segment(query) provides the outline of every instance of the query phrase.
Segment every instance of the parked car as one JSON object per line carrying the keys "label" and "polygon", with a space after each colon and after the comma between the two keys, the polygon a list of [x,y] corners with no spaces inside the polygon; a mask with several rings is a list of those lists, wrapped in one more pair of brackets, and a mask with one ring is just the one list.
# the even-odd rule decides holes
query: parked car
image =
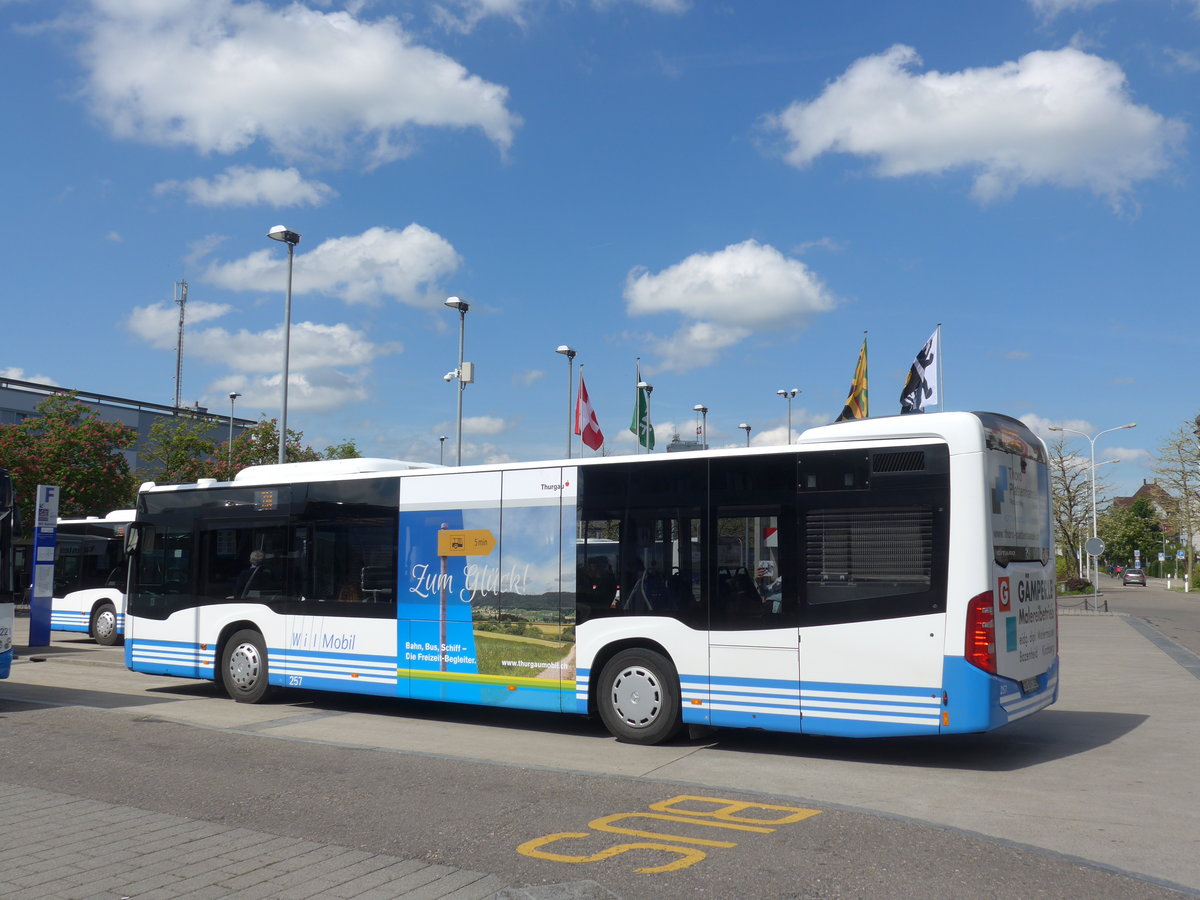
{"label": "parked car", "polygon": [[1139,568],[1128,568],[1123,572],[1122,581],[1123,585],[1128,585],[1132,584],[1146,586],[1147,583],[1145,574],[1143,570]]}

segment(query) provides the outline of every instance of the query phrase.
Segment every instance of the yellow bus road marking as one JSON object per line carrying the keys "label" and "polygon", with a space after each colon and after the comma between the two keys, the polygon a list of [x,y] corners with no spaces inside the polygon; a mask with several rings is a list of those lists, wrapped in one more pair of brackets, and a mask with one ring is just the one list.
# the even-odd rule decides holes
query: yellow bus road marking
{"label": "yellow bus road marking", "polygon": [[[647,819],[752,834],[771,834],[778,830],[777,826],[800,822],[818,814],[819,810],[770,804],[764,804],[695,795],[680,795],[650,804],[650,812],[642,811],[604,815],[588,822],[589,832],[561,832],[534,838],[519,845],[516,851],[528,857],[573,864],[605,861],[631,850],[653,850],[677,855],[676,859],[666,863],[633,869],[638,874],[655,874],[675,871],[692,866],[707,857],[706,852],[693,845],[729,849],[738,846],[737,842],[651,831],[619,826],[614,823],[632,819]],[[628,835],[649,840],[622,843],[585,855],[554,852],[546,848],[559,841],[577,841],[607,833]]]}

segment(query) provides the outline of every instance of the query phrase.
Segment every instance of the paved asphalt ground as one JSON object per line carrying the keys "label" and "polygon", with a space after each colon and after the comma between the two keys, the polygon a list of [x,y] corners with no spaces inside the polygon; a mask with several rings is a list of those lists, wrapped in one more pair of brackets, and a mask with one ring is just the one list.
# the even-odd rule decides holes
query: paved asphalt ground
{"label": "paved asphalt ground", "polygon": [[[1200,596],[1105,585],[1111,615],[1063,611],[1063,696],[1055,708],[989,735],[913,741],[854,742],[725,731],[655,749],[616,744],[584,720],[508,713],[401,703],[385,707],[357,698],[298,693],[253,708],[218,699],[211,684],[135,675],[120,667],[119,651],[57,634],[48,652],[19,647],[11,678],[0,684],[0,898],[404,898],[859,897],[1006,897],[1157,898],[1200,895],[1200,655]],[[642,810],[683,794],[789,807],[797,821],[732,839],[702,862],[662,875],[632,871],[673,861],[679,854],[644,848],[593,862],[545,861],[514,852],[530,839],[557,833],[583,837],[600,816]],[[554,848],[577,859],[631,839],[610,835],[608,845],[566,838]],[[741,816],[788,817],[787,811],[745,808]]]}

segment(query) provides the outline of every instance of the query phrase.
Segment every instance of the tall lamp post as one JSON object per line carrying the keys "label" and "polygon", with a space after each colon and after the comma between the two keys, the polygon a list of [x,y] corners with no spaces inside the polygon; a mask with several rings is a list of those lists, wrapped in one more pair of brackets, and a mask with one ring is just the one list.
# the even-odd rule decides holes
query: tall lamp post
{"label": "tall lamp post", "polygon": [[745,423],[741,423],[738,427],[746,432],[746,446],[749,447],[750,445],[750,434],[752,427],[751,425]]}
{"label": "tall lamp post", "polygon": [[466,371],[466,365],[464,359],[465,317],[470,307],[469,303],[455,296],[445,300],[443,304],[450,308],[457,309],[460,314],[460,324],[458,366],[456,374],[458,380],[457,403],[457,422],[456,426],[457,444],[457,465],[461,466],[462,458],[462,421],[463,393],[466,384],[473,381],[473,371]]}
{"label": "tall lamp post", "polygon": [[572,420],[573,380],[573,360],[577,354],[576,350],[566,345],[560,345],[555,352],[565,356],[568,361],[568,379],[567,454],[566,458],[570,459],[572,452]]}
{"label": "tall lamp post", "polygon": [[799,389],[793,388],[789,390],[780,389],[775,392],[780,396],[787,400],[788,415],[787,424],[787,444],[791,444],[792,428],[792,399],[801,392]]}
{"label": "tall lamp post", "polygon": [[234,409],[235,400],[242,395],[238,392],[229,392],[228,396],[231,404],[229,423],[228,456],[228,464],[230,479],[232,481],[232,459],[233,455],[232,451],[233,431]]}
{"label": "tall lamp post", "polygon": [[439,446],[440,450],[439,455],[439,464],[444,465],[444,447],[447,437],[443,435],[439,437]]}
{"label": "tall lamp post", "polygon": [[283,336],[282,389],[281,412],[278,453],[278,462],[282,464],[286,461],[285,452],[286,445],[288,394],[291,307],[292,301],[292,278],[294,249],[301,238],[300,234],[290,230],[281,224],[270,228],[267,236],[272,239],[286,243],[288,247],[288,269]]}
{"label": "tall lamp post", "polygon": [[707,449],[707,441],[706,418],[708,410],[708,407],[701,404],[698,404],[693,407],[694,411],[698,412],[702,415],[701,437],[702,449]]}
{"label": "tall lamp post", "polygon": [[[1102,435],[1119,430],[1136,428],[1136,423],[1130,423],[1103,430],[1092,435],[1073,429],[1057,426],[1051,426],[1047,429],[1051,431],[1070,433],[1081,436],[1089,441],[1090,447],[1092,525],[1093,547],[1098,538],[1097,529],[1096,469],[1095,450],[1096,440]],[[1093,575],[1094,597],[1098,597],[1098,568],[1093,564]],[[1092,556],[1099,556],[1099,553],[1088,553]]]}

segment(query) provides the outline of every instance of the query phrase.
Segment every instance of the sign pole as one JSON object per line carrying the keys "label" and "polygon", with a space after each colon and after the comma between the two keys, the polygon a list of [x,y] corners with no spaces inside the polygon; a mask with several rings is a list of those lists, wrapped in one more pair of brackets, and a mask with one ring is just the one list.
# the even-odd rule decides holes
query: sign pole
{"label": "sign pole", "polygon": [[37,485],[33,554],[33,567],[30,595],[30,622],[29,643],[30,647],[44,647],[50,645],[50,627],[51,609],[54,590],[54,569],[57,525],[59,502],[59,490],[57,486]]}

